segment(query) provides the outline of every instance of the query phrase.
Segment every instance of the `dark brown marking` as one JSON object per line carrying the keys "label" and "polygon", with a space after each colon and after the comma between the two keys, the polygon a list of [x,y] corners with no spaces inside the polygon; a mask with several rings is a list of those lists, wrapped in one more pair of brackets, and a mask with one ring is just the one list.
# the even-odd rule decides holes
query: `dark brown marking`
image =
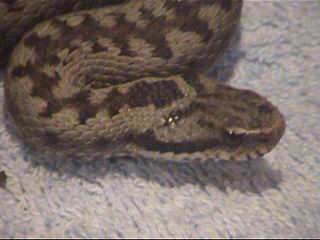
{"label": "dark brown marking", "polygon": [[25,38],[24,42],[27,47],[33,47],[38,55],[37,58],[39,62],[44,61],[49,51],[48,52],[49,45],[50,47],[51,37],[48,35],[43,37],[39,37],[36,33],[31,33]]}
{"label": "dark brown marking", "polygon": [[47,106],[45,110],[39,114],[43,117],[48,117],[61,109],[61,107],[57,100],[54,97],[52,93],[52,87],[57,84],[60,79],[60,75],[56,72],[55,72],[53,77],[49,76],[43,72],[34,65],[28,62],[25,67],[21,66],[14,68],[11,72],[13,78],[20,77],[29,76],[33,82],[33,86],[31,94],[32,97],[39,97],[47,101]]}
{"label": "dark brown marking", "polygon": [[160,108],[172,103],[172,102],[176,100],[184,97],[183,93],[180,90],[176,83],[170,80],[162,80],[156,82],[150,83],[144,82],[146,81],[139,82],[130,87],[126,93],[121,93],[115,88],[110,92],[108,96],[104,101],[104,103],[107,107],[109,113],[111,117],[117,115],[120,109],[126,105],[132,108],[148,106],[148,105],[153,104],[158,108]]}
{"label": "dark brown marking", "polygon": [[112,15],[117,23],[117,24],[110,29],[107,33],[106,35],[112,38],[114,43],[121,49],[120,55],[131,56],[136,56],[135,52],[131,50],[128,44],[130,38],[133,33],[137,31],[137,28],[136,23],[128,21],[127,21],[126,17],[124,13],[120,13],[122,14],[112,14]]}
{"label": "dark brown marking", "polygon": [[216,0],[215,2],[225,11],[227,12],[231,10],[232,8],[232,1],[236,1],[234,0]]}
{"label": "dark brown marking", "polygon": [[187,71],[185,71],[182,75],[183,79],[185,80],[187,84],[193,87],[199,96],[208,94],[205,88],[201,82],[197,73],[193,72],[195,68],[196,70],[197,68],[197,63],[193,62],[192,62],[187,65]]}
{"label": "dark brown marking", "polygon": [[18,78],[23,77],[27,75],[27,67],[25,67],[20,65],[18,66],[13,68],[13,70],[11,72],[12,78]]}
{"label": "dark brown marking", "polygon": [[165,18],[164,16],[155,17],[150,10],[143,8],[139,11],[141,11],[143,18],[144,19],[150,22],[150,23],[146,28],[148,29],[144,29],[140,30],[140,34],[146,41],[146,42],[155,47],[155,49],[153,52],[155,57],[160,57],[166,59],[170,59],[173,55],[173,53],[165,37],[164,26],[166,25]]}
{"label": "dark brown marking", "polygon": [[[92,18],[89,14],[83,14],[84,19],[81,24],[81,28],[68,26],[66,20],[62,20],[58,17],[53,18],[51,21],[52,25],[60,30],[61,38],[60,36],[59,41],[50,41],[50,36],[46,36],[41,38],[35,33],[33,33],[26,37],[25,42],[26,45],[32,47],[36,50],[37,56],[35,65],[39,68],[47,62],[51,64],[57,64],[61,61],[56,57],[54,57],[58,51],[66,48],[70,48],[70,53],[78,48],[78,46],[74,46],[71,42],[75,39],[79,39],[83,42],[90,41],[96,43],[99,36],[104,33],[105,29],[102,28],[97,21]],[[101,49],[99,45],[94,45],[94,51],[100,51]],[[64,60],[63,64],[68,63]]]}
{"label": "dark brown marking", "polygon": [[84,14],[84,18],[82,22],[81,23],[82,26],[87,27],[91,27],[100,26],[99,22],[98,22],[92,17],[90,17],[92,16],[88,14]]}
{"label": "dark brown marking", "polygon": [[56,72],[54,77],[50,77],[43,73],[35,71],[33,71],[32,77],[34,84],[31,95],[33,97],[39,97],[47,101],[47,106],[40,114],[39,112],[39,116],[46,118],[50,117],[55,113],[56,113],[62,109],[62,105],[63,107],[65,102],[57,100],[54,96],[52,92],[52,88],[57,84],[60,79],[60,75]]}
{"label": "dark brown marking", "polygon": [[118,114],[120,109],[123,107],[125,99],[121,99],[121,98],[123,95],[123,94],[119,92],[117,88],[114,88],[108,95],[108,97],[103,101],[106,103],[108,110],[108,112],[110,116],[114,116]]}
{"label": "dark brown marking", "polygon": [[69,48],[69,54],[70,54],[77,50],[78,48],[78,46],[76,45],[70,45]]}
{"label": "dark brown marking", "polygon": [[37,33],[31,33],[27,35],[24,40],[24,44],[29,47],[31,47],[36,43],[38,43],[40,39]]}
{"label": "dark brown marking", "polygon": [[247,109],[245,107],[234,104],[230,104],[229,106],[234,110],[237,112],[243,113],[247,112]]}
{"label": "dark brown marking", "polygon": [[[27,21],[24,20],[24,16],[17,19],[14,18],[10,18],[4,21],[1,20],[0,31],[0,54],[1,58],[0,60],[0,64],[4,64],[8,61],[8,56],[12,51],[13,48],[22,37],[23,33],[31,29],[36,24],[52,18],[56,16],[71,12],[87,9],[91,9],[107,5],[118,4],[125,1],[123,0],[61,0],[51,1],[55,4],[51,4],[49,0],[43,4],[33,4],[33,0],[29,1],[5,0],[0,0],[0,2],[5,2],[8,8],[1,17],[1,19],[12,14],[14,15],[29,16],[33,15],[31,19],[27,18]],[[32,8],[27,7],[28,5]],[[15,3],[20,2],[17,4]]]}
{"label": "dark brown marking", "polygon": [[123,43],[121,49],[120,55],[128,56],[132,57],[136,57],[137,55],[137,53],[131,49],[130,48],[128,43],[126,42],[127,43]]}
{"label": "dark brown marking", "polygon": [[[52,100],[54,101],[47,101],[47,105],[45,109],[41,112],[39,114],[40,118],[41,117],[47,118],[50,117],[55,113],[56,113],[61,110],[62,107],[60,103],[59,105],[59,102]],[[33,94],[39,93],[37,92],[33,92]]]}
{"label": "dark brown marking", "polygon": [[44,134],[43,138],[46,144],[49,145],[54,145],[58,143],[59,141],[59,135],[57,133],[50,131],[46,131]]}
{"label": "dark brown marking", "polygon": [[70,98],[65,99],[61,102],[64,106],[77,107],[75,108],[79,109],[79,120],[80,124],[85,124],[87,120],[87,119],[91,118],[95,116],[97,112],[97,107],[91,105],[89,99],[88,99],[90,91],[81,91]]}
{"label": "dark brown marking", "polygon": [[60,63],[60,58],[58,56],[51,54],[53,55],[49,55],[47,58],[47,62],[51,65],[56,65]]}
{"label": "dark brown marking", "polygon": [[172,23],[172,24],[177,25],[180,30],[188,32],[194,32],[200,35],[204,42],[208,42],[212,38],[212,33],[207,22],[199,18],[199,8],[208,2],[204,1],[178,1],[180,2],[174,1],[166,1],[166,7],[174,10],[176,15]]}
{"label": "dark brown marking", "polygon": [[86,121],[91,118],[95,117],[96,113],[96,110],[93,108],[84,108],[80,110],[79,115],[79,123],[82,124],[86,124]]}
{"label": "dark brown marking", "polygon": [[57,84],[61,78],[59,74],[60,73],[55,72],[54,76],[52,77],[42,72],[40,72],[32,68],[28,68],[28,74],[32,80],[34,84],[33,89],[33,96],[37,96],[47,100],[49,99],[53,99],[52,91],[52,87],[56,85],[58,85]]}
{"label": "dark brown marking", "polygon": [[105,52],[109,51],[108,50],[108,49],[107,47],[103,47],[102,45],[97,42],[95,42],[92,48],[92,53]]}
{"label": "dark brown marking", "polygon": [[[36,58],[34,63],[35,69],[39,69],[48,62],[52,64],[56,63],[60,61],[55,57],[54,56],[56,49],[52,49],[52,44],[51,37],[48,35],[43,37],[39,37],[37,33],[30,33],[24,40],[24,42],[27,47],[33,48],[36,54]],[[29,63],[29,66],[33,65]]]}
{"label": "dark brown marking", "polygon": [[51,21],[51,25],[52,25],[57,28],[61,30],[61,32],[64,32],[72,30],[70,26],[67,25],[67,21],[65,20],[60,20],[60,19],[56,17],[57,18],[53,18]]}
{"label": "dark brown marking", "polygon": [[223,133],[223,139],[225,143],[225,145],[228,145],[234,148],[239,147],[244,141],[245,137],[245,133],[238,134],[228,130]]}
{"label": "dark brown marking", "polygon": [[0,188],[5,188],[6,186],[7,180],[7,176],[5,172],[6,171],[0,171]]}
{"label": "dark brown marking", "polygon": [[207,128],[211,129],[216,130],[217,128],[213,122],[209,122],[209,121],[203,119],[199,119],[197,122],[198,125],[203,128]]}
{"label": "dark brown marking", "polygon": [[174,100],[182,98],[184,96],[175,82],[168,80],[163,80],[152,83],[140,82],[135,84],[129,88],[128,97],[130,101],[129,104],[132,107],[137,107],[149,105],[151,103],[155,104],[156,107],[162,107],[174,101]]}
{"label": "dark brown marking", "polygon": [[99,138],[93,141],[93,146],[99,149],[104,149],[109,146],[110,146],[111,142],[112,142],[111,140],[107,138],[99,137]]}
{"label": "dark brown marking", "polygon": [[154,134],[153,130],[149,129],[144,133],[136,135],[132,133],[127,135],[125,139],[126,140],[133,143],[142,148],[149,151],[153,151],[162,153],[173,152],[174,154],[187,153],[202,152],[209,149],[220,148],[225,145],[220,139],[214,138],[207,139],[194,141],[170,142],[163,142],[158,140]]}
{"label": "dark brown marking", "polygon": [[261,113],[272,113],[274,109],[272,108],[274,107],[270,106],[270,104],[265,103],[258,106],[258,111]]}

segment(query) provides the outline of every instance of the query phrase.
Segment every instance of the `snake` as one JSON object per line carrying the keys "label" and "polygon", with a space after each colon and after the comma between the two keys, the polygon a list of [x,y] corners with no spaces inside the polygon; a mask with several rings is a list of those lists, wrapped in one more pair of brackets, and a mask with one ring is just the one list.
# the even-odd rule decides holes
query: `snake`
{"label": "snake", "polygon": [[286,125],[283,113],[265,97],[251,90],[235,88],[208,75],[208,71],[213,64],[224,55],[240,23],[243,2],[239,0],[132,0],[115,1],[107,0],[0,0],[0,51],[2,60],[6,62],[4,86],[4,107],[12,119],[20,140],[28,147],[46,153],[58,153],[65,157],[87,161],[122,156],[164,161],[187,162],[216,160],[231,161],[254,160],[262,157],[276,146],[284,134]]}

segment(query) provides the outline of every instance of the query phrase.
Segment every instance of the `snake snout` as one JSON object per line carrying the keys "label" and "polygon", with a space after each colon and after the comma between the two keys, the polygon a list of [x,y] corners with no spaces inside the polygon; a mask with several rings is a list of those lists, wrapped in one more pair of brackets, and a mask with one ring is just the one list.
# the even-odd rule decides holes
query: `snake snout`
{"label": "snake snout", "polygon": [[258,158],[272,150],[280,140],[284,134],[286,126],[284,118],[276,106],[275,106],[264,97],[250,90],[243,90],[234,88],[229,86],[219,85],[217,88],[213,98],[214,101],[219,102],[218,107],[216,107],[214,111],[219,112],[214,116],[218,116],[219,120],[217,123],[219,126],[224,143],[224,147],[228,152],[227,156],[234,159],[241,160]]}
{"label": "snake snout", "polygon": [[280,140],[284,134],[286,126],[285,120],[283,116],[278,109],[265,99],[264,100],[265,102],[257,107],[258,118],[260,121],[260,125],[249,130],[244,133],[244,149],[247,149],[246,156],[251,159],[259,157],[271,151],[277,144]]}

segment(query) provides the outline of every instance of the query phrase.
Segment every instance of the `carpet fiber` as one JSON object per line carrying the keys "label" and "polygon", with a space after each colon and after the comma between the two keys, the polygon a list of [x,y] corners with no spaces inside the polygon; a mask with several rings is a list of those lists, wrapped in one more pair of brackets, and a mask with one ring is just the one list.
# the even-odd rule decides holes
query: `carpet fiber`
{"label": "carpet fiber", "polygon": [[[320,237],[320,157],[320,80],[320,1],[293,1],[255,2],[245,1],[242,22],[239,33],[229,51],[213,70],[212,74],[234,86],[252,89],[268,97],[284,113],[287,123],[286,133],[277,147],[262,159],[253,162],[189,164],[158,163],[139,160],[119,159],[88,164],[81,164],[77,162],[59,163],[48,161],[40,163],[24,152],[19,143],[5,127],[2,107],[0,111],[0,172],[4,171],[6,178],[6,187],[0,185],[0,237],[83,237],[192,237],[196,238],[215,237]],[[3,102],[3,80],[1,76],[0,103]]]}

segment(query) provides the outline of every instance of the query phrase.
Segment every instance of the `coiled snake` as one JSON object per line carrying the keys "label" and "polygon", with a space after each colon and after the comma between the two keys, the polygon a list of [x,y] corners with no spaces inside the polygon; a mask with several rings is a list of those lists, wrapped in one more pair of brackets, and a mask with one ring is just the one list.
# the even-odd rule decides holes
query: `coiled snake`
{"label": "coiled snake", "polygon": [[[229,43],[241,16],[242,1],[213,0],[129,0],[106,6],[101,6],[116,1],[60,0],[0,0],[0,51],[4,58],[18,40],[10,57],[5,76],[5,107],[11,116],[20,137],[27,146],[46,152],[59,152],[68,157],[72,157],[86,161],[104,157],[126,155],[158,160],[186,161],[207,160],[211,159],[234,160],[254,159],[270,151],[278,143],[285,130],[285,121],[279,110],[265,98],[249,90],[241,90],[218,83],[202,74],[217,59],[222,55]],[[20,38],[25,30],[34,25],[37,21],[42,21],[34,27]],[[82,10],[87,7],[96,9]]]}

